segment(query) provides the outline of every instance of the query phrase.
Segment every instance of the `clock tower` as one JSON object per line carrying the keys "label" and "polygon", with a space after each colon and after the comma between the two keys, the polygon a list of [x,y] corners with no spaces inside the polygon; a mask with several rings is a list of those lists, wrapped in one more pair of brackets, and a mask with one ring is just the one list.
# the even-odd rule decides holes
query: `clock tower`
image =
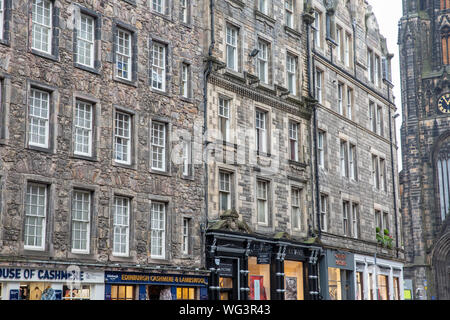
{"label": "clock tower", "polygon": [[401,129],[402,159],[401,186],[404,241],[406,261],[405,270],[405,289],[411,289],[412,299],[450,299],[450,0],[403,0],[403,15],[399,24],[399,41],[403,119]]}

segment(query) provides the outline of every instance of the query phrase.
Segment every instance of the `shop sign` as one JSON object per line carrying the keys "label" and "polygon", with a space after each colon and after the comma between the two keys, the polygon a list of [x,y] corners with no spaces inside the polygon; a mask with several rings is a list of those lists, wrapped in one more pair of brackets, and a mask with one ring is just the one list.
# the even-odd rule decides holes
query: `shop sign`
{"label": "shop sign", "polygon": [[15,289],[11,289],[13,290],[10,290],[10,296],[9,300],[19,300],[19,290]]}
{"label": "shop sign", "polygon": [[228,277],[232,277],[233,275],[233,265],[230,263],[220,263],[219,270],[220,268],[219,274],[222,276]]}
{"label": "shop sign", "polygon": [[271,262],[271,253],[259,253],[257,256],[257,264],[270,264]]}
{"label": "shop sign", "polygon": [[127,273],[107,271],[105,274],[105,283],[127,283],[150,284],[179,285],[186,286],[206,286],[208,283],[208,278],[201,276],[182,275],[164,274],[156,274],[134,273]]}
{"label": "shop sign", "polygon": [[346,255],[345,253],[335,253],[335,264],[339,266],[347,266]]}
{"label": "shop sign", "polygon": [[349,270],[353,270],[354,268],[354,256],[352,253],[348,252],[332,250],[328,250],[327,253],[328,267],[335,268],[337,268]]}
{"label": "shop sign", "polygon": [[28,281],[37,282],[41,281],[52,282],[59,282],[74,281],[94,283],[103,283],[103,272],[90,272],[82,271],[72,266],[65,270],[46,269],[24,268],[0,268],[0,281]]}

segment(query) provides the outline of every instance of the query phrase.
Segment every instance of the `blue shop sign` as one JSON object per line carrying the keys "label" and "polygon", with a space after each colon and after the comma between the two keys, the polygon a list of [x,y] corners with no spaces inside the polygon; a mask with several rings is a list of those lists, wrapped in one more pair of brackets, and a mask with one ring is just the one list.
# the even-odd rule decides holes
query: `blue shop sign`
{"label": "blue shop sign", "polygon": [[166,285],[189,286],[208,286],[208,277],[201,276],[187,275],[165,274],[136,273],[121,272],[105,271],[105,283],[110,284],[120,283],[125,284],[149,284]]}

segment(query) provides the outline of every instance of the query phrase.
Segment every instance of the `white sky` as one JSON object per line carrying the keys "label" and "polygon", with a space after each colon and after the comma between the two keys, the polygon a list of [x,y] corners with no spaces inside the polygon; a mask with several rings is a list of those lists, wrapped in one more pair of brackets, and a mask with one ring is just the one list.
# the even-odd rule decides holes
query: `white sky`
{"label": "white sky", "polygon": [[[392,60],[392,80],[395,87],[394,88],[395,103],[397,108],[397,113],[401,114],[402,109],[401,104],[400,72],[399,69],[399,51],[397,43],[398,39],[398,23],[402,15],[402,0],[368,0],[369,4],[371,5],[379,25],[380,32],[387,40],[388,49],[390,53],[394,54],[394,58]],[[401,142],[400,137],[401,116],[396,118],[397,139],[399,146]],[[402,166],[400,149],[399,147],[398,158],[398,166],[399,172],[402,168]]]}

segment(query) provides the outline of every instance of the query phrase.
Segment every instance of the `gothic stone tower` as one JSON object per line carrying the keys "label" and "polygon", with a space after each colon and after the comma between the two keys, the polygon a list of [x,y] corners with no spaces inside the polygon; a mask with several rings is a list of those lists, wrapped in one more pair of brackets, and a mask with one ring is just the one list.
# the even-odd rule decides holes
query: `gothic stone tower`
{"label": "gothic stone tower", "polygon": [[401,175],[403,191],[402,201],[405,245],[407,264],[405,268],[405,278],[413,281],[414,299],[450,299],[450,149],[450,0],[403,0],[403,15],[399,24],[399,39],[403,118],[401,133],[402,138],[403,168]]}

